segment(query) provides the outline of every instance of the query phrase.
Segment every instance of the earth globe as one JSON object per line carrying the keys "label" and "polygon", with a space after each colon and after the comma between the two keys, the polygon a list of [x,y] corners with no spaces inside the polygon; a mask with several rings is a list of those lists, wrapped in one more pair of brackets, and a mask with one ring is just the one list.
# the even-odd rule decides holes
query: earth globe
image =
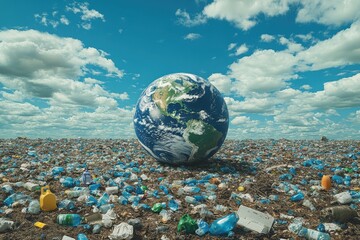
{"label": "earth globe", "polygon": [[137,103],[133,121],[136,135],[140,143],[146,151],[158,161],[161,162],[175,165],[184,164],[193,164],[199,162],[205,161],[215,154],[219,150],[225,139],[227,134],[229,123],[229,118],[227,106],[221,94],[211,83],[196,75],[184,73],[177,73],[161,77],[150,84],[142,93]]}

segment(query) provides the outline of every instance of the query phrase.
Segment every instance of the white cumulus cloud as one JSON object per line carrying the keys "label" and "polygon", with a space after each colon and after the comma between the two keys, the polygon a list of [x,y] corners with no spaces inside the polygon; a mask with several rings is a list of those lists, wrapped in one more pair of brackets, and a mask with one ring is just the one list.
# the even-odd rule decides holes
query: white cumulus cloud
{"label": "white cumulus cloud", "polygon": [[191,33],[187,34],[184,38],[186,40],[195,40],[201,38],[201,35],[197,33]]}

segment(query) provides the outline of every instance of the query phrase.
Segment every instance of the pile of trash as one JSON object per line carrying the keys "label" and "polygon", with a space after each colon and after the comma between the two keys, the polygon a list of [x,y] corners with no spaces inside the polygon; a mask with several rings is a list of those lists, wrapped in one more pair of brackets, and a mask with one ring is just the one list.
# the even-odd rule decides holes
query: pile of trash
{"label": "pile of trash", "polygon": [[0,239],[112,239],[251,239],[360,239],[359,225],[360,181],[358,160],[360,156],[360,141],[304,140],[245,140],[241,141],[227,140],[219,152],[207,162],[191,166],[170,166],[156,162],[142,148],[136,140],[90,139],[38,139],[17,138],[15,139],[0,139]]}

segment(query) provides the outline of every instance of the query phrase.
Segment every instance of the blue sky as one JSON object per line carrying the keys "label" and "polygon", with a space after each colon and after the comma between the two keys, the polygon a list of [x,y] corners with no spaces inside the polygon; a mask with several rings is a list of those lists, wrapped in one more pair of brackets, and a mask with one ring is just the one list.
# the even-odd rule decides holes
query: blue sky
{"label": "blue sky", "polygon": [[154,80],[164,75],[179,72],[193,73],[207,79],[221,91],[228,106],[230,116],[229,139],[268,138],[319,139],[322,135],[332,139],[359,139],[360,125],[360,1],[356,0],[189,0],[160,0],[156,1],[140,0],[67,1],[13,0],[2,4],[0,17],[0,138],[11,138],[19,136],[37,138],[53,137],[128,138],[135,137],[132,120],[137,100],[143,90]]}

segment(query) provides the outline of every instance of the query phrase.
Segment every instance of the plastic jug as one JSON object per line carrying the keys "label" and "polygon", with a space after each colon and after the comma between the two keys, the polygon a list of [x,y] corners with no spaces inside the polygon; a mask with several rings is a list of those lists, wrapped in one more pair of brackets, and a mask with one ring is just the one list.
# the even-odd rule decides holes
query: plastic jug
{"label": "plastic jug", "polygon": [[321,180],[321,185],[323,189],[327,191],[328,190],[330,190],[331,186],[331,179],[329,175],[323,175],[322,179]]}
{"label": "plastic jug", "polygon": [[45,187],[41,187],[40,204],[40,206],[41,210],[46,211],[51,211],[56,209],[57,208],[56,201],[56,196],[50,191],[49,186],[43,186]]}

